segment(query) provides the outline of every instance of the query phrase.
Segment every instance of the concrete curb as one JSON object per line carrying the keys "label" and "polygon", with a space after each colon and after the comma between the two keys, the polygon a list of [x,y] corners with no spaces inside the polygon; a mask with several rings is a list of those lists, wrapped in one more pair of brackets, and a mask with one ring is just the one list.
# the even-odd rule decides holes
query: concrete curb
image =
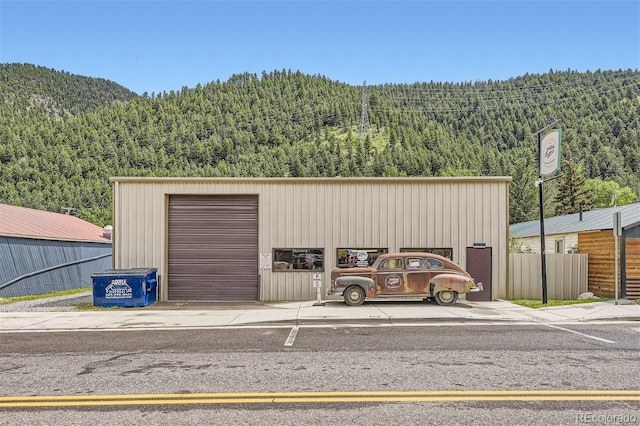
{"label": "concrete curb", "polygon": [[[42,299],[8,309],[4,305],[0,317],[0,331],[5,332],[35,332],[125,330],[242,328],[247,327],[345,326],[435,326],[447,324],[475,326],[479,325],[534,324],[583,324],[595,322],[640,322],[640,306],[631,301],[620,301],[618,306],[611,301],[590,304],[568,305],[535,309],[517,305],[508,301],[474,302],[463,300],[453,306],[441,306],[434,303],[426,303],[401,301],[369,302],[357,307],[348,307],[341,301],[329,300],[322,306],[315,306],[313,301],[273,303],[215,304],[157,304],[141,307],[88,310],[74,310],[70,303],[86,294],[73,297]],[[68,305],[66,310],[60,303]]]}

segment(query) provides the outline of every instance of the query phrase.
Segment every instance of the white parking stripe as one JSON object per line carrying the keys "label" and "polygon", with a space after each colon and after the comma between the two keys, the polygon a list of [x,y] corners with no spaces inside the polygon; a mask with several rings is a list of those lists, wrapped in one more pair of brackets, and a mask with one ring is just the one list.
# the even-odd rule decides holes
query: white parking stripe
{"label": "white parking stripe", "polygon": [[557,329],[565,331],[579,335],[585,337],[600,341],[613,344],[616,343],[616,342],[601,338],[593,336],[579,332],[561,327],[549,324],[544,324],[548,327]]}
{"label": "white parking stripe", "polygon": [[285,346],[292,346],[294,342],[298,332],[299,327],[297,326],[296,326],[292,328],[288,337],[284,345]]}

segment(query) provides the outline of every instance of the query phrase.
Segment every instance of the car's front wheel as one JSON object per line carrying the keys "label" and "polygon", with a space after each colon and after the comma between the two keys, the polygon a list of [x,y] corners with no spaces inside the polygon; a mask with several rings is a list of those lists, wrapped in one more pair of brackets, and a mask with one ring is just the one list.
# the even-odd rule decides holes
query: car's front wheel
{"label": "car's front wheel", "polygon": [[361,287],[357,286],[351,286],[345,291],[344,296],[345,303],[350,306],[354,306],[363,305],[365,298],[365,292]]}
{"label": "car's front wheel", "polygon": [[448,290],[437,292],[435,296],[436,301],[439,305],[448,306],[455,304],[458,298],[458,293],[454,291]]}

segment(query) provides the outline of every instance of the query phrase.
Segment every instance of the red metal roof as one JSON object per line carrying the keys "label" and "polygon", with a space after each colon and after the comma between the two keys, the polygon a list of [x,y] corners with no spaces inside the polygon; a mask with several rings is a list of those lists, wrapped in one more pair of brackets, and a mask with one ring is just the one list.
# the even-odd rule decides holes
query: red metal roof
{"label": "red metal roof", "polygon": [[75,216],[3,204],[0,204],[0,235],[62,240],[100,242],[112,242],[103,236],[103,228],[85,221]]}

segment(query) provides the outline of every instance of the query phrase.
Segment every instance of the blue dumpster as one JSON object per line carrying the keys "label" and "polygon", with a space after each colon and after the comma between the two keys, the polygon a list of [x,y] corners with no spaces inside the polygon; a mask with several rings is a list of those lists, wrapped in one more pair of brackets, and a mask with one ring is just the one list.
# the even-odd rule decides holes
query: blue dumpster
{"label": "blue dumpster", "polygon": [[110,307],[116,306],[133,307],[145,306],[156,302],[158,289],[157,280],[157,268],[134,268],[130,269],[112,269],[92,274],[93,292],[93,306]]}

